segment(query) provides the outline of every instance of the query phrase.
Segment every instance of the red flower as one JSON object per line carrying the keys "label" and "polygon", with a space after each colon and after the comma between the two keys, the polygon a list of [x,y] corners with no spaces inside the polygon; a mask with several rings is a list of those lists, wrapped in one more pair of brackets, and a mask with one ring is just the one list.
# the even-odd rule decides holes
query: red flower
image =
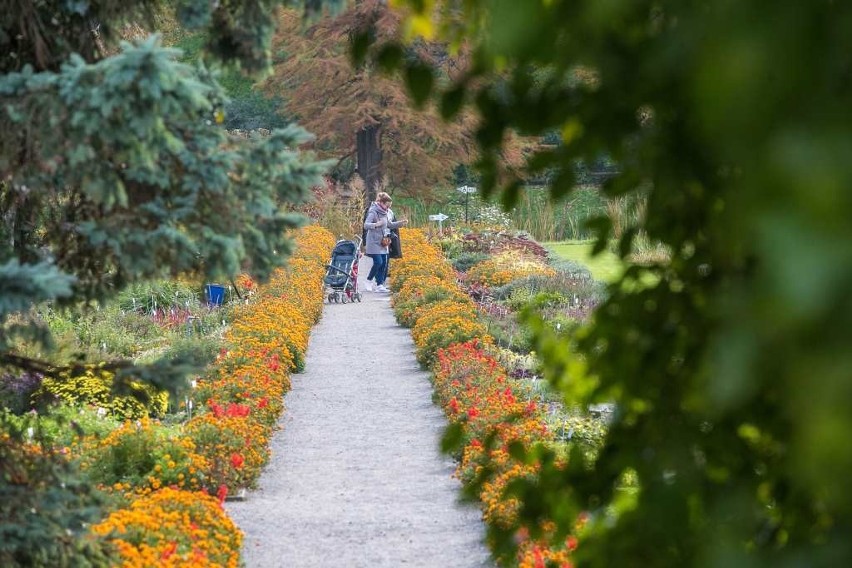
{"label": "red flower", "polygon": [[575,551],[578,545],[578,540],[575,536],[571,535],[566,540],[566,546],[569,551]]}
{"label": "red flower", "polygon": [[224,416],[225,413],[223,408],[215,402],[211,401],[210,400],[209,405],[212,412],[216,418],[220,418]]}
{"label": "red flower", "polygon": [[267,397],[262,397],[258,402],[258,407],[259,409],[266,408],[268,405],[268,401]]}
{"label": "red flower", "polygon": [[251,409],[249,405],[234,403],[228,405],[226,413],[228,417],[245,417],[249,415]]}
{"label": "red flower", "polygon": [[459,404],[458,400],[454,397],[450,400],[449,405],[449,407],[452,413],[455,414],[459,412]]}
{"label": "red flower", "polygon": [[217,496],[219,500],[220,505],[223,504],[226,498],[228,493],[228,489],[226,485],[225,484],[221,484],[218,489],[217,494]]}
{"label": "red flower", "polygon": [[161,554],[161,560],[167,560],[176,552],[177,548],[177,542],[172,541],[167,547]]}
{"label": "red flower", "polygon": [[534,555],[534,568],[546,568],[545,561],[540,549],[538,547],[534,547],[533,551]]}
{"label": "red flower", "polygon": [[232,466],[236,469],[241,468],[244,462],[244,459],[242,455],[238,453],[233,453],[230,459]]}
{"label": "red flower", "polygon": [[479,412],[476,407],[471,407],[468,411],[467,413],[469,418],[474,419],[477,415],[478,417]]}

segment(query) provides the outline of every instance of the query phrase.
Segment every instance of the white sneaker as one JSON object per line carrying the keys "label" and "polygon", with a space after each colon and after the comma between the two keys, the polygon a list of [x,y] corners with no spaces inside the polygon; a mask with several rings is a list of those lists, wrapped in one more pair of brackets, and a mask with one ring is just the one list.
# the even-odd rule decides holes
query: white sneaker
{"label": "white sneaker", "polygon": [[372,281],[368,280],[365,283],[364,287],[366,291],[372,292],[374,290]]}
{"label": "white sneaker", "polygon": [[378,285],[377,287],[376,285],[375,291],[380,292],[390,292],[390,290],[383,285]]}

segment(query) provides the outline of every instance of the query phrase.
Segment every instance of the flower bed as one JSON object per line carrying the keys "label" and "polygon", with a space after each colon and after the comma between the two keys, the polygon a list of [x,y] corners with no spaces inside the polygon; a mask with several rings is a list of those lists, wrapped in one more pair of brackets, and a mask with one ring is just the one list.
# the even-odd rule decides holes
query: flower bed
{"label": "flower bed", "polygon": [[203,492],[193,492],[166,488],[134,501],[128,508],[116,510],[103,521],[92,527],[92,533],[107,538],[116,547],[124,567],[189,567],[222,566],[233,568],[239,566],[239,553],[242,542],[242,534],[227,516],[219,501]]}
{"label": "flower bed", "polygon": [[[505,551],[494,550],[503,564],[536,567],[548,565],[570,566],[570,553],[577,545],[576,537],[560,538],[555,535],[555,524],[545,520],[535,527],[523,526],[518,517],[519,500],[507,494],[506,489],[515,478],[535,478],[539,465],[535,462],[519,461],[513,457],[512,449],[519,445],[528,449],[540,444],[556,444],[546,425],[544,413],[535,401],[524,398],[504,367],[496,359],[496,351],[484,325],[478,321],[476,305],[466,294],[460,293],[454,274],[438,249],[429,244],[421,231],[405,230],[401,237],[406,244],[406,257],[395,261],[392,284],[394,310],[401,323],[410,326],[420,362],[432,371],[436,398],[450,421],[458,430],[459,442],[457,475],[468,488],[473,488],[480,500],[484,519],[492,536],[508,530],[513,531],[517,547],[513,556],[505,557]],[[504,284],[513,278],[536,274],[549,274],[548,269],[536,257],[525,257],[523,268],[507,278],[485,279],[488,285]],[[504,252],[502,259],[515,258],[517,252]],[[488,275],[489,265],[483,261],[482,275]]]}
{"label": "flower bed", "polygon": [[266,285],[257,287],[246,277],[240,278],[241,289],[254,291],[250,302],[236,308],[220,354],[192,394],[196,415],[179,428],[168,429],[157,421],[128,422],[101,441],[85,440],[76,446],[83,463],[106,490],[126,497],[130,505],[112,512],[108,518],[92,527],[92,534],[108,539],[115,546],[124,566],[238,566],[242,534],[226,516],[220,504],[229,493],[255,485],[269,456],[268,443],[283,408],[283,396],[290,388],[289,374],[302,368],[311,327],[318,321],[322,308],[322,280],[327,253],[335,243],[332,235],[323,229],[310,226],[297,233],[295,251],[286,268],[277,271]]}

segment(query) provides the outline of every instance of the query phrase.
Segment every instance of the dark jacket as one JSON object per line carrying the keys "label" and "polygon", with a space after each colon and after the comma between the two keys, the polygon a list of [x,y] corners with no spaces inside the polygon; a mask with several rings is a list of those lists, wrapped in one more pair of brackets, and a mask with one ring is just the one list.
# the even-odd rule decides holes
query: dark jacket
{"label": "dark jacket", "polygon": [[[393,228],[390,230],[391,234],[391,243],[389,247],[389,258],[391,259],[402,258],[401,240],[398,228]],[[390,208],[388,211],[388,218],[392,223],[397,221],[393,212]]]}

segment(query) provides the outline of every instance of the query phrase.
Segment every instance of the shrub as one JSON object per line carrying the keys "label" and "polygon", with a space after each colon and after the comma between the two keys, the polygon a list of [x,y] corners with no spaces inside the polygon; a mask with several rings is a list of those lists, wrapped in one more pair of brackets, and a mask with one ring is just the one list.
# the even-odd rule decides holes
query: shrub
{"label": "shrub", "polygon": [[486,329],[478,320],[475,307],[470,303],[465,304],[456,302],[452,300],[444,300],[435,303],[423,306],[422,311],[412,329],[412,336],[417,349],[417,359],[424,367],[429,368],[434,361],[438,349],[446,347],[454,343],[464,342],[477,338],[484,341],[491,341],[487,336]]}
{"label": "shrub", "polygon": [[242,542],[242,533],[227,516],[217,499],[203,493],[177,490],[166,488],[134,501],[128,508],[115,511],[108,518],[92,527],[92,534],[106,538],[114,545],[124,566],[156,566],[160,567],[179,566],[191,567],[220,566],[235,568],[239,567],[239,553]]}
{"label": "shrub", "polygon": [[510,313],[505,317],[495,317],[487,314],[482,316],[482,321],[486,328],[487,332],[493,339],[495,344],[506,348],[516,352],[529,352],[532,347],[532,333],[526,326],[518,322],[515,314]]}
{"label": "shrub", "polygon": [[472,266],[490,257],[488,254],[479,252],[463,252],[453,259],[452,260],[452,265],[455,270],[459,272],[465,272]]}
{"label": "shrub", "polygon": [[137,423],[126,422],[102,440],[85,439],[80,449],[82,470],[90,480],[106,489],[120,492],[145,494],[167,486],[197,490],[205,485],[204,473],[208,466],[206,460],[197,453],[192,439],[146,418]]}
{"label": "shrub", "polygon": [[58,566],[105,566],[115,564],[104,541],[88,533],[88,526],[101,518],[101,509],[106,503],[104,497],[81,476],[74,462],[68,460],[66,455],[52,450],[50,445],[42,445],[39,440],[24,442],[23,432],[0,414],[0,566],[27,566],[51,568]]}
{"label": "shrub", "polygon": [[71,446],[84,437],[99,439],[108,435],[120,424],[115,419],[107,415],[103,410],[99,411],[90,407],[73,407],[62,403],[51,407],[48,413],[28,412],[19,416],[7,415],[7,420],[12,423],[21,431],[32,430],[44,445],[59,448]]}
{"label": "shrub", "polygon": [[193,418],[186,424],[186,433],[195,442],[197,450],[207,461],[208,488],[212,491],[223,485],[231,492],[242,488],[253,487],[269,457],[268,445],[270,430],[248,416],[252,410],[249,406],[232,403],[224,407],[212,402],[211,411]]}
{"label": "shrub", "polygon": [[514,280],[502,286],[491,288],[491,295],[497,300],[506,300],[514,295],[525,294],[531,297],[539,293],[558,294],[570,299],[576,303],[585,303],[596,305],[603,301],[605,294],[605,286],[601,283],[587,278],[576,278],[566,273],[559,272],[551,275],[532,275]]}
{"label": "shrub", "polygon": [[515,251],[506,251],[497,254],[472,266],[467,272],[466,278],[470,282],[476,282],[489,287],[503,286],[513,280],[534,275],[549,276],[555,275],[555,271],[539,258],[519,253]]}
{"label": "shrub", "polygon": [[58,378],[45,377],[40,387],[33,395],[33,399],[37,401],[47,396],[55,397],[69,405],[76,406],[88,405],[103,408],[111,415],[120,419],[136,419],[149,416],[162,416],[166,413],[168,405],[168,394],[146,384],[138,383],[131,383],[132,396],[113,396],[112,391],[114,374],[95,365],[88,365],[83,375],[73,375],[69,372],[65,372]]}
{"label": "shrub", "polygon": [[462,303],[469,304],[471,299],[453,282],[448,282],[433,276],[407,280],[394,298],[394,310],[399,322],[404,326],[411,327],[417,319],[420,307],[444,300],[450,300]]}
{"label": "shrub", "polygon": [[218,352],[221,348],[223,342],[220,337],[200,334],[195,334],[187,336],[180,336],[173,339],[168,346],[158,357],[171,360],[180,360],[195,368],[203,368],[212,363],[215,359]]}

